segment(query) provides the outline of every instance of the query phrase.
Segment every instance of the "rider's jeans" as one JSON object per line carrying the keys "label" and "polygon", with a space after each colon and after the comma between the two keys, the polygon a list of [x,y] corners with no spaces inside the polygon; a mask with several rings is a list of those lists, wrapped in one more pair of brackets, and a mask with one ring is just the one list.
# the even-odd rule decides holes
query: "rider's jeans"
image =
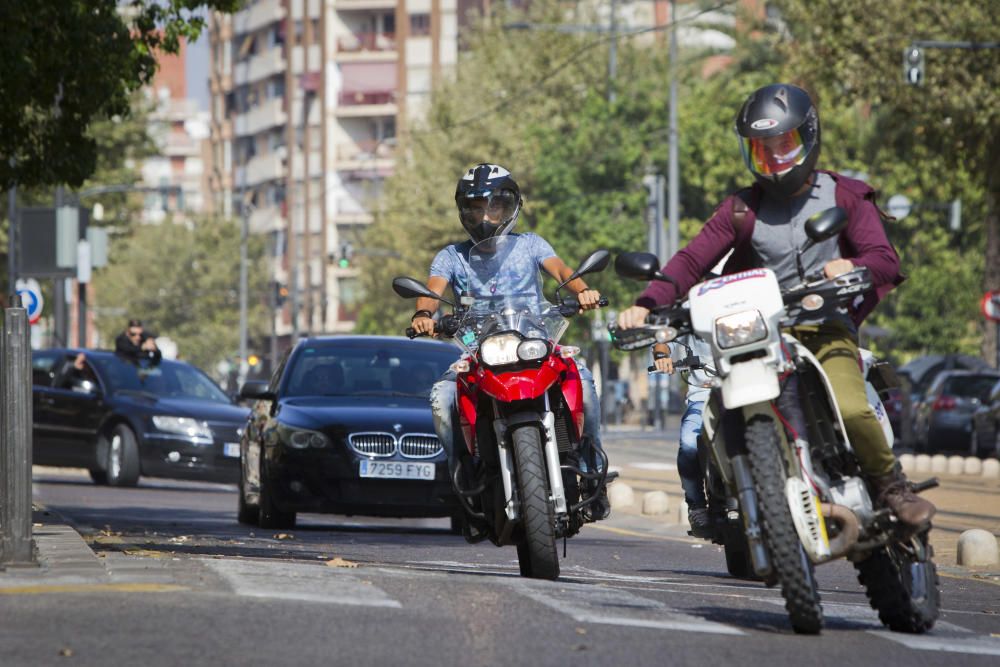
{"label": "rider's jeans", "polygon": [[816,356],[828,377],[840,409],[849,440],[859,460],[863,472],[870,476],[881,476],[892,472],[895,465],[895,457],[873,410],[867,401],[865,382],[860,370],[858,349],[855,337],[845,326],[837,324],[801,325],[792,328],[793,335]]}
{"label": "rider's jeans", "polygon": [[[449,369],[431,389],[430,398],[436,432],[447,454],[450,468],[453,473],[455,459],[453,451],[456,434],[454,426],[456,395],[457,388],[456,381],[457,373]],[[600,437],[600,405],[592,373],[584,364],[575,359],[580,374],[583,387],[584,419],[584,436],[588,438],[595,448],[602,449]],[[585,472],[588,468],[584,460],[580,466]]]}
{"label": "rider's jeans", "polygon": [[701,467],[699,463],[697,441],[702,428],[704,401],[689,401],[681,420],[677,463],[682,487],[687,505],[690,509],[707,507],[707,503]]}

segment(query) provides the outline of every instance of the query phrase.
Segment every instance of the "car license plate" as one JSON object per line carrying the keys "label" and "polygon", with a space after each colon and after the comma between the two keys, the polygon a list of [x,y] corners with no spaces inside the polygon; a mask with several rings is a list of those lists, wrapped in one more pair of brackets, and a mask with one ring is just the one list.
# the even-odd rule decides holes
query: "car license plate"
{"label": "car license plate", "polygon": [[387,462],[364,459],[360,461],[360,477],[370,478],[411,479],[417,480],[433,481],[435,476],[435,463],[423,463],[391,461]]}
{"label": "car license plate", "polygon": [[224,449],[223,453],[225,457],[231,457],[238,458],[240,455],[240,443],[224,443]]}

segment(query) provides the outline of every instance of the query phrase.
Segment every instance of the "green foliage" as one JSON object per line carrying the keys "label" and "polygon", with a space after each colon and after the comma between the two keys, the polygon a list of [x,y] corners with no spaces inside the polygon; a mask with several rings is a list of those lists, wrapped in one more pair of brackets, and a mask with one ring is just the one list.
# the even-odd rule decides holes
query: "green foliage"
{"label": "green foliage", "polygon": [[[177,342],[180,357],[204,369],[213,369],[221,359],[234,360],[238,353],[238,306],[240,225],[232,220],[200,219],[189,225],[178,223],[139,226],[132,234],[117,237],[110,252],[115,264],[95,272],[96,322],[104,347],[109,346],[131,316],[141,318],[149,329]],[[249,340],[263,342],[269,330],[267,303],[267,273],[264,261],[264,240],[252,234],[249,241]]]}
{"label": "green foliage", "polygon": [[204,9],[235,11],[242,3],[238,0],[132,0],[124,8],[119,0],[38,0],[29,2],[0,2],[0,100],[0,190],[14,184],[30,186],[64,183],[77,187],[92,174],[97,164],[97,143],[86,131],[94,119],[128,115],[132,94],[153,79],[158,52],[176,53],[180,37],[195,38],[205,23],[195,12]]}

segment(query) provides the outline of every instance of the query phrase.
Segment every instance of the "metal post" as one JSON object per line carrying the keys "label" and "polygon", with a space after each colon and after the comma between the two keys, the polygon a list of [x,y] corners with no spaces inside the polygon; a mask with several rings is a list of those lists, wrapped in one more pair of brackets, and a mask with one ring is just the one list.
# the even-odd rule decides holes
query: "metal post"
{"label": "metal post", "polygon": [[[669,231],[669,243],[663,249],[668,258],[679,250],[679,182],[678,149],[679,136],[678,127],[678,91],[677,68],[678,53],[676,0],[670,0],[670,22],[669,67],[670,79],[669,110],[668,197]],[[667,381],[668,399],[664,410],[669,410],[669,392],[677,382],[674,376],[669,376]]]}
{"label": "metal post", "polygon": [[246,375],[248,352],[248,243],[249,231],[248,208],[246,198],[244,195],[241,211],[241,233],[239,279],[239,381],[241,385],[245,381]]}
{"label": "metal post", "polygon": [[[77,265],[77,323],[78,327],[77,338],[77,345],[81,348],[87,348],[87,286],[90,279],[90,247],[87,241],[87,231],[89,216],[82,208],[79,215],[79,232],[78,241],[83,243],[83,250],[78,250]],[[85,256],[80,257],[81,251]]]}
{"label": "metal post", "polygon": [[21,305],[20,299],[16,294],[11,297],[12,307],[5,309],[0,348],[1,367],[0,372],[0,411],[3,426],[0,430],[0,566],[26,565],[34,563],[34,550],[32,540],[31,502],[32,414],[31,350],[27,312]]}
{"label": "metal post", "polygon": [[610,23],[609,28],[611,35],[609,50],[608,75],[608,98],[609,102],[614,103],[616,99],[615,84],[617,65],[617,31],[616,8],[616,0],[610,0]]}
{"label": "metal post", "polygon": [[18,226],[16,204],[16,186],[12,186],[8,191],[8,217],[9,221],[8,236],[8,273],[9,279],[8,292],[14,294],[17,277],[17,244]]}
{"label": "metal post", "polygon": [[[69,345],[69,329],[67,303],[66,281],[62,276],[54,278],[53,293],[54,300],[53,307],[53,334],[55,341],[55,346],[64,347]],[[60,184],[56,189],[55,196],[55,206],[57,213],[63,203],[63,188]]]}

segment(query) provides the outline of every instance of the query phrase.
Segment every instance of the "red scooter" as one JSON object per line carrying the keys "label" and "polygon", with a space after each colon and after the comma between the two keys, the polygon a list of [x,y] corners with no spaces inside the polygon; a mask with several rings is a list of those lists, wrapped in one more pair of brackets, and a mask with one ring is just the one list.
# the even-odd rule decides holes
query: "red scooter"
{"label": "red scooter", "polygon": [[517,545],[521,576],[554,580],[560,575],[556,539],[572,537],[589,518],[588,510],[609,481],[607,457],[584,437],[583,385],[574,357],[580,349],[557,344],[571,317],[580,311],[576,296],[559,297],[562,286],[581,275],[603,270],[609,263],[609,252],[597,250],[556,291],[555,305],[539,294],[514,293],[514,289],[504,289],[504,275],[511,275],[511,247],[519,237],[489,238],[472,248],[465,282],[457,305],[437,295],[413,278],[395,278],[392,286],[404,298],[431,297],[453,306],[455,314],[444,316],[437,324],[437,334],[452,338],[465,352],[451,368],[456,374],[456,411],[452,482],[468,517],[463,533],[470,543],[488,539],[498,546]]}

